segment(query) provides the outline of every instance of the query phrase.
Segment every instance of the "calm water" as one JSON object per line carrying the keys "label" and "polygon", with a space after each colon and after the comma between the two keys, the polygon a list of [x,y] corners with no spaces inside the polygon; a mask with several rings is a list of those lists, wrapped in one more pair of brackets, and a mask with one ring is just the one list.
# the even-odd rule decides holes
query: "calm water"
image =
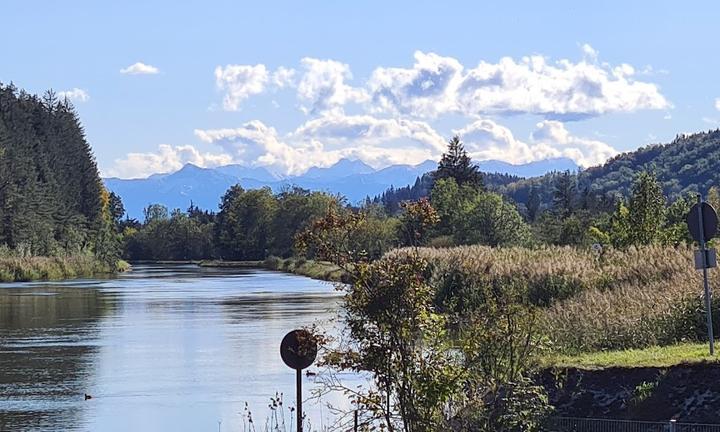
{"label": "calm water", "polygon": [[[279,341],[291,329],[320,320],[326,322],[336,316],[338,296],[330,284],[296,276],[260,270],[203,269],[193,266],[136,266],[132,272],[110,280],[89,280],[46,283],[0,284],[0,430],[183,431],[242,431],[242,414],[246,401],[251,406],[258,427],[267,418],[269,397],[279,390],[290,396],[294,395],[294,374],[279,358]],[[307,410],[318,427],[330,415],[322,404],[308,404]],[[312,379],[304,377],[306,391],[313,385]],[[293,402],[293,397],[286,397],[286,406]],[[84,393],[92,395],[92,399],[84,401]],[[331,402],[343,404],[340,398]]]}

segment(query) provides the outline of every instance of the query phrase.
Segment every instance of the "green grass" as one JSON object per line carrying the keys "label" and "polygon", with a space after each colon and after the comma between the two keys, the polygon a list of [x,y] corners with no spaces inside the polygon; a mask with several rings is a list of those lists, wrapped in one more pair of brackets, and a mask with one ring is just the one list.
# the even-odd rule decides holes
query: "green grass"
{"label": "green grass", "polygon": [[712,363],[720,363],[720,354],[716,352],[716,356],[710,357],[708,343],[695,343],[658,347],[651,347],[643,349],[633,349],[618,351],[605,351],[572,355],[550,355],[545,357],[542,362],[545,367],[577,368],[584,369],[597,369],[615,367],[627,368],[640,367],[667,367],[685,364]]}
{"label": "green grass", "polygon": [[279,257],[271,256],[266,259],[264,263],[266,268],[292,273],[320,280],[335,282],[347,282],[347,274],[339,267],[327,261],[321,261],[307,260],[303,258],[288,258],[284,259]]}
{"label": "green grass", "polygon": [[90,254],[78,254],[80,255],[56,256],[31,256],[27,257],[11,256],[0,257],[0,282],[16,282],[40,280],[58,280],[101,275],[108,275],[120,271],[126,271],[130,268],[129,264],[122,260],[117,263],[117,268],[113,269]]}

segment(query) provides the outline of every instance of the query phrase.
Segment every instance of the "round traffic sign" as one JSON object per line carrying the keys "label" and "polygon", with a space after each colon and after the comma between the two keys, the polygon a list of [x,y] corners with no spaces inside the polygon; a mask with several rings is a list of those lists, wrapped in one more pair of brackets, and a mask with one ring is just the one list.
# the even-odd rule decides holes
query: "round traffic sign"
{"label": "round traffic sign", "polygon": [[[687,216],[687,222],[689,230],[692,236],[696,241],[700,242],[701,234],[704,241],[708,241],[716,235],[718,228],[718,217],[714,208],[706,202],[694,204]],[[702,208],[702,228],[700,222],[700,208]]]}
{"label": "round traffic sign", "polygon": [[281,358],[288,367],[298,370],[304,369],[310,366],[314,361],[316,357],[318,348],[314,337],[309,331],[302,329],[294,330],[285,335],[280,346],[280,350]]}

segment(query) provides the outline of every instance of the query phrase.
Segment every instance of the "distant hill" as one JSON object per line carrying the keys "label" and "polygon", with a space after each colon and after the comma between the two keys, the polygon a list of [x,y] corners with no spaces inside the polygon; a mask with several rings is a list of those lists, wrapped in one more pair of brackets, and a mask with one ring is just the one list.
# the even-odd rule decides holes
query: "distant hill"
{"label": "distant hill", "polygon": [[603,193],[616,193],[626,195],[631,187],[637,172],[644,170],[651,170],[656,174],[665,192],[669,197],[674,198],[686,193],[706,193],[711,186],[720,184],[720,129],[705,132],[677,136],[671,143],[646,146],[635,151],[624,153],[613,158],[601,166],[590,168],[581,173],[579,179],[582,184],[586,184],[593,190]]}
{"label": "distant hill", "polygon": [[[686,135],[678,135],[671,143],[649,145],[630,152],[623,153],[609,160],[603,165],[589,168],[580,172],[576,176],[578,188],[611,197],[628,197],[635,179],[639,172],[646,170],[654,172],[663,188],[665,195],[673,200],[685,194],[702,192],[704,195],[712,185],[720,185],[720,130],[709,131]],[[542,200],[546,205],[551,201],[556,173],[549,173],[542,176],[522,179],[498,188],[502,193],[519,203],[526,203],[531,186],[535,185],[539,192]]]}
{"label": "distant hill", "polygon": [[264,168],[250,168],[237,165],[231,165],[214,168],[203,168],[188,164],[178,171],[170,174],[156,174],[143,179],[128,179],[108,178],[104,180],[107,187],[121,197],[129,217],[142,218],[142,211],[148,204],[159,203],[171,208],[187,209],[191,202],[202,209],[216,210],[222,196],[230,186],[238,184],[247,189],[254,188],[269,187],[276,192],[291,186],[299,186],[307,189],[324,191],[345,196],[351,203],[356,203],[368,196],[377,195],[394,185],[403,186],[414,182],[416,178],[435,167],[436,163],[432,161],[427,161],[418,165],[396,165],[376,170],[360,161],[343,159],[332,166],[325,168],[314,167],[300,176],[285,177],[271,172]]}
{"label": "distant hill", "polygon": [[[435,169],[437,162],[429,160],[417,165],[394,165],[377,170],[358,160],[342,159],[332,166],[324,168],[314,167],[302,175],[286,177],[270,171],[262,167],[246,167],[239,165],[231,165],[214,168],[201,168],[189,163],[177,172],[166,174],[156,174],[143,179],[129,179],[107,178],[105,182],[108,188],[120,196],[130,217],[142,219],[142,210],[150,203],[160,203],[171,209],[176,208],[185,209],[192,203],[203,209],[216,210],[221,197],[230,186],[238,183],[245,188],[258,188],[266,186],[278,191],[293,185],[313,190],[318,190],[345,196],[352,203],[358,203],[366,198],[380,195],[388,189],[399,189],[415,183],[422,175]],[[485,161],[478,163],[481,167],[513,176],[543,174],[557,165],[569,169],[577,169],[576,165],[569,159],[551,159],[524,165],[514,165],[498,161]]]}
{"label": "distant hill", "polygon": [[541,176],[547,173],[555,171],[569,171],[573,172],[578,170],[579,166],[571,159],[567,158],[552,158],[533,162],[525,164],[516,165],[501,161],[491,160],[478,162],[476,165],[485,173],[494,173],[507,174],[513,176],[527,178]]}

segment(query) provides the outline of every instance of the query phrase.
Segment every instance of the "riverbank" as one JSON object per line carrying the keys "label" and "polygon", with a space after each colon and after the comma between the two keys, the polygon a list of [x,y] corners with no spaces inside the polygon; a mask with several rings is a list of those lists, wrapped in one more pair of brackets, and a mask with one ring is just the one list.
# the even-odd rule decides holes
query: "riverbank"
{"label": "riverbank", "polygon": [[292,273],[320,280],[347,283],[349,280],[346,272],[336,265],[326,261],[307,260],[303,258],[281,258],[272,256],[267,258],[264,262],[265,268]]}
{"label": "riverbank", "polygon": [[21,282],[41,280],[57,280],[106,275],[129,270],[130,266],[126,261],[120,260],[117,264],[115,271],[106,264],[89,255],[74,255],[70,256],[46,257],[41,256],[25,257],[0,257],[0,282]]}
{"label": "riverbank", "polygon": [[335,282],[341,282],[345,283],[348,281],[346,273],[339,267],[327,261],[318,261],[292,257],[290,258],[282,258],[271,256],[262,261],[239,261],[207,260],[201,261],[197,264],[202,267],[233,268],[264,268],[309,277],[313,279]]}
{"label": "riverbank", "polygon": [[717,424],[720,407],[720,366],[715,362],[711,363],[682,364],[669,367],[611,367],[593,370],[577,368],[550,368],[543,370],[539,378],[548,393],[550,403],[555,407],[555,414],[562,417],[605,418],[620,420],[653,421],[667,421],[674,419],[681,422]]}

